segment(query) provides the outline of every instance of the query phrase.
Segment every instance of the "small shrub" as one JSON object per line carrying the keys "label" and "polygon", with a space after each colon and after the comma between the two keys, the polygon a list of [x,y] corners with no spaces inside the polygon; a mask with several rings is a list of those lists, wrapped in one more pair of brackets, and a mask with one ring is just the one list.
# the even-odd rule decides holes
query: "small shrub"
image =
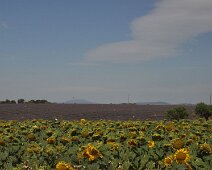
{"label": "small shrub", "polygon": [[186,107],[176,107],[178,108],[171,109],[169,110],[165,113],[167,118],[172,120],[176,119],[177,120],[188,118],[189,114],[185,108]]}
{"label": "small shrub", "polygon": [[18,99],[17,103],[20,104],[24,103],[26,101],[23,99]]}
{"label": "small shrub", "polygon": [[204,103],[198,103],[195,108],[195,113],[201,117],[204,117],[207,121],[211,115],[212,117],[212,105],[208,105]]}

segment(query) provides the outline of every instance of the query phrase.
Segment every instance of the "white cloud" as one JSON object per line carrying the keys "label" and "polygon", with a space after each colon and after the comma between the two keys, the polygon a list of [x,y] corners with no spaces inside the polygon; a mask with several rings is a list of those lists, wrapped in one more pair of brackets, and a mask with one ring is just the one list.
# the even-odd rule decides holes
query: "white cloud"
{"label": "white cloud", "polygon": [[123,41],[112,43],[102,45],[96,48],[89,51],[85,54],[85,61],[95,61],[99,62],[103,61],[114,62],[141,62],[147,60],[170,57],[175,55],[178,49],[182,44],[199,35],[212,31],[212,0],[161,0],[156,4],[155,9],[145,16],[140,17],[134,20],[131,24],[132,35],[132,39],[127,41]]}

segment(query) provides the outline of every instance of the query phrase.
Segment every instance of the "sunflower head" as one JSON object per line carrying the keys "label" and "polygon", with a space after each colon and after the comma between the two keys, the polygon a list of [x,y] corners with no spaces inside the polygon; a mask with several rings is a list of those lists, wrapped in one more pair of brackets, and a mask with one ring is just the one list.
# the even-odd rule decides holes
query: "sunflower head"
{"label": "sunflower head", "polygon": [[212,152],[210,145],[206,143],[202,144],[200,146],[200,151],[201,151],[206,154],[211,154]]}
{"label": "sunflower head", "polygon": [[171,131],[175,129],[174,127],[174,123],[172,122],[168,122],[165,127],[166,131]]}
{"label": "sunflower head", "polygon": [[177,150],[174,156],[174,158],[178,164],[185,163],[187,163],[190,158],[189,151],[186,149],[185,148]]}
{"label": "sunflower head", "polygon": [[0,146],[5,146],[5,142],[1,139],[0,140]]}
{"label": "sunflower head", "polygon": [[86,120],[85,119],[81,119],[80,122],[80,124],[85,124],[86,122]]}
{"label": "sunflower head", "polygon": [[34,144],[30,144],[28,148],[27,147],[27,152],[32,153],[37,153],[41,152],[42,148],[37,144],[36,143]]}
{"label": "sunflower head", "polygon": [[173,156],[171,156],[173,155],[169,156],[164,159],[164,162],[165,166],[171,166],[171,165],[173,161]]}
{"label": "sunflower head", "polygon": [[193,135],[191,139],[195,141],[199,140],[201,138],[199,136]]}
{"label": "sunflower head", "polygon": [[151,148],[155,146],[155,142],[153,141],[148,141],[147,144],[149,148]]}
{"label": "sunflower head", "polygon": [[69,138],[64,136],[61,138],[61,142],[64,144],[68,143],[69,142]]}
{"label": "sunflower head", "polygon": [[116,139],[114,138],[110,138],[106,140],[108,141],[106,142],[116,142]]}
{"label": "sunflower head", "polygon": [[137,141],[133,139],[132,139],[128,141],[128,145],[132,147],[133,147],[137,146]]}
{"label": "sunflower head", "polygon": [[74,170],[74,169],[71,165],[67,163],[62,161],[62,162],[57,163],[56,168],[56,170]]}
{"label": "sunflower head", "polygon": [[119,144],[114,142],[107,142],[108,145],[110,145],[110,150],[112,151],[120,149],[119,148]]}
{"label": "sunflower head", "polygon": [[35,135],[33,133],[29,133],[28,135],[27,133],[27,138],[31,141],[35,141],[36,139]]}
{"label": "sunflower head", "polygon": [[184,138],[188,135],[184,134],[183,134],[182,133],[181,138]]}
{"label": "sunflower head", "polygon": [[82,155],[84,156],[82,157],[85,157],[89,159],[89,161],[93,161],[99,157],[102,157],[101,153],[93,146],[93,145],[89,144],[88,145],[84,150]]}
{"label": "sunflower head", "polygon": [[174,139],[172,142],[172,147],[175,149],[179,149],[184,147],[184,143],[181,139],[177,138],[178,139]]}
{"label": "sunflower head", "polygon": [[156,133],[155,132],[152,136],[152,139],[155,140],[160,140],[164,138],[160,135],[161,134]]}
{"label": "sunflower head", "polygon": [[164,125],[160,124],[156,126],[156,130],[163,129],[164,127]]}
{"label": "sunflower head", "polygon": [[83,130],[81,133],[81,135],[83,138],[87,138],[90,134],[91,133],[87,130]]}
{"label": "sunflower head", "polygon": [[50,144],[52,144],[57,140],[53,137],[51,137],[47,139],[47,143]]}
{"label": "sunflower head", "polygon": [[80,139],[76,136],[73,136],[71,139],[72,142],[78,142],[79,140]]}

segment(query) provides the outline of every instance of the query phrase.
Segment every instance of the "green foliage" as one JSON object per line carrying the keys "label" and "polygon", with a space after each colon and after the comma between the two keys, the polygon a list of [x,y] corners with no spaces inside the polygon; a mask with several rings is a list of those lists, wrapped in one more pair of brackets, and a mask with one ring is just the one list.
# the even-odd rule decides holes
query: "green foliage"
{"label": "green foliage", "polygon": [[24,103],[26,101],[23,99],[18,99],[17,103],[20,104]]}
{"label": "green foliage", "polygon": [[208,105],[204,103],[198,103],[195,108],[195,113],[201,117],[204,117],[207,121],[211,115],[212,117],[212,105]]}
{"label": "green foliage", "polygon": [[[100,169],[105,170],[107,169],[116,170],[162,169],[179,169],[186,170],[188,165],[193,169],[210,169],[211,165],[212,151],[211,152],[212,140],[211,132],[212,124],[212,120],[206,121],[203,119],[198,120],[162,121],[106,121],[102,120],[96,121],[88,121],[83,119],[80,121],[36,120],[19,122],[15,121],[0,121],[0,169],[5,170],[19,170],[23,169],[48,170],[54,169],[59,162],[66,162],[72,165],[76,169],[96,170]],[[180,149],[185,149],[188,160],[183,163],[177,163],[176,152],[177,154],[176,146],[179,150],[179,143],[183,143]],[[171,157],[171,162],[167,166],[164,161],[166,157]],[[148,145],[149,141],[152,145]]]}
{"label": "green foliage", "polygon": [[[26,101],[23,99],[18,99],[17,102],[18,104],[27,103],[28,103],[40,104],[51,103],[49,102],[48,101],[44,99],[40,100],[41,99],[36,100],[32,100]],[[11,100],[7,99],[3,101],[0,101],[0,104],[16,104],[16,101],[15,100]]]}
{"label": "green foliage", "polygon": [[176,107],[178,108],[174,108],[169,110],[165,113],[167,118],[173,120],[178,120],[188,118],[189,114],[186,109],[185,107]]}
{"label": "green foliage", "polygon": [[15,100],[11,100],[7,99],[4,101],[0,101],[0,104],[16,104],[16,101]]}
{"label": "green foliage", "polygon": [[50,103],[48,101],[43,99],[44,100],[31,100],[27,102],[29,103],[39,104]]}

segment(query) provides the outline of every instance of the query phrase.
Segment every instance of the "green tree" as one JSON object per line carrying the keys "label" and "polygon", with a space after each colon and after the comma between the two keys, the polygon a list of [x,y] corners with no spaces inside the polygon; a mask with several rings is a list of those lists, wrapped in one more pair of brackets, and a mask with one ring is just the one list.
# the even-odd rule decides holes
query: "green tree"
{"label": "green tree", "polygon": [[5,104],[10,104],[10,100],[8,99],[6,99],[5,102]]}
{"label": "green tree", "polygon": [[11,104],[16,104],[16,101],[15,100],[11,100],[10,103]]}
{"label": "green tree", "polygon": [[211,115],[212,117],[212,105],[208,105],[202,102],[200,103],[198,103],[195,108],[195,113],[201,117],[204,117],[207,121]]}
{"label": "green tree", "polygon": [[20,104],[24,103],[26,101],[23,99],[18,99],[17,103]]}
{"label": "green tree", "polygon": [[178,120],[188,118],[189,114],[186,109],[185,107],[176,107],[178,108],[174,108],[169,110],[165,113],[167,118],[173,120]]}

